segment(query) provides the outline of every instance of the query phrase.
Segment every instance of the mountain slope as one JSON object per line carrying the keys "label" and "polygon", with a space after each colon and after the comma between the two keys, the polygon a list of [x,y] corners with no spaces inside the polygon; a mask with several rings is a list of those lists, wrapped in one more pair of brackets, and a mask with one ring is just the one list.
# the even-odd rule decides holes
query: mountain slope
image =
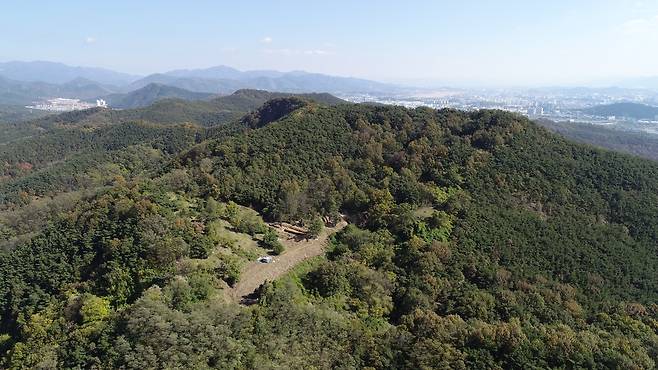
{"label": "mountain slope", "polygon": [[243,76],[243,72],[231,67],[225,66],[216,66],[203,69],[183,69],[170,71],[165,73],[167,75],[178,77],[206,78],[209,79],[239,79]]}
{"label": "mountain slope", "polygon": [[[341,104],[346,102],[329,94],[303,94],[273,93],[255,90],[240,90],[230,95],[218,97],[207,101],[197,100],[193,101],[171,98],[159,100],[148,106],[132,109],[116,110],[101,108],[92,108],[87,110],[70,112],[57,115],[52,115],[25,123],[22,128],[30,127],[47,130],[55,127],[88,126],[95,126],[142,120],[160,124],[171,124],[192,123],[208,127],[222,124],[238,119],[252,110],[260,106],[268,100],[281,97],[297,96],[306,99],[329,105]],[[154,92],[162,91],[158,86]],[[164,91],[171,91],[168,87],[164,87]],[[191,93],[195,96],[207,95]],[[187,97],[192,96],[184,92]]]}
{"label": "mountain slope", "polygon": [[102,97],[107,102],[110,107],[126,109],[144,107],[150,105],[159,100],[165,99],[200,100],[205,100],[210,98],[213,94],[203,93],[198,93],[170,86],[154,83],[152,83],[139,89],[123,94],[113,94]]}
{"label": "mountain slope", "polygon": [[271,99],[282,97],[287,97],[292,95],[330,105],[345,103],[344,101],[328,94],[289,94],[250,90],[240,90],[228,96],[223,96],[207,101],[185,101],[177,99],[160,100],[150,106],[142,108],[117,112],[121,120],[128,120],[141,119],[159,123],[173,123],[190,122],[205,126],[211,126],[220,125],[237,119]]}
{"label": "mountain slope", "polygon": [[397,86],[361,79],[345,77],[338,77],[312,73],[296,73],[287,73],[277,77],[255,77],[245,81],[249,87],[274,91],[306,92],[309,91],[324,91],[332,93],[345,93],[368,92],[391,93],[401,90]]}
{"label": "mountain slope", "polygon": [[658,107],[655,107],[643,104],[631,103],[614,103],[616,104],[602,105],[582,110],[584,113],[599,116],[608,116],[625,117],[637,119],[646,119],[655,120],[658,116]]}
{"label": "mountain slope", "polygon": [[[87,165],[71,165],[69,160],[78,161],[77,157],[86,153],[98,154],[115,151],[136,145],[148,144],[158,138],[164,141],[158,143],[158,148],[168,154],[172,154],[184,146],[177,137],[169,137],[170,132],[181,132],[181,138],[194,134],[194,140],[199,140],[205,136],[223,135],[224,126],[271,99],[279,99],[290,95],[243,90],[229,96],[217,98],[210,102],[188,102],[180,100],[163,100],[146,108],[120,111],[99,108],[64,113],[50,116],[27,123],[0,126],[6,131],[7,140],[0,143],[0,162],[3,166],[0,170],[0,188],[3,194],[0,198],[0,209],[20,203],[18,193],[39,197],[55,194],[63,189],[76,190],[82,186],[80,181],[74,180],[76,171],[84,172]],[[304,98],[326,104],[335,104],[343,101],[327,94],[308,94]],[[244,120],[233,124],[228,130],[239,130],[250,125]],[[94,167],[111,161],[110,157],[94,161]],[[196,125],[216,126],[210,131]],[[302,105],[306,100],[297,99]]]}
{"label": "mountain slope", "polygon": [[[657,360],[658,238],[658,167],[657,163],[572,143],[517,115],[498,111],[467,112],[342,104],[330,106],[284,95],[269,101],[241,121],[250,127],[228,131],[187,148],[148,177],[116,181],[95,195],[85,198],[25,241],[0,254],[0,331],[4,356],[1,366],[9,368],[225,368],[372,368],[383,369],[416,368],[654,368]],[[333,237],[324,257],[307,261],[276,281],[264,284],[255,294],[256,305],[248,308],[227,302],[224,289],[240,280],[243,263],[269,252],[280,241],[258,214],[271,221],[288,221],[312,238],[311,229],[346,217],[350,224]],[[15,228],[6,226],[1,235],[11,235]]]}
{"label": "mountain slope", "polygon": [[581,123],[565,122],[556,122],[545,120],[540,120],[537,123],[552,131],[560,134],[572,140],[608,149],[626,153],[653,160],[658,162],[658,135],[637,131],[620,130],[604,126]]}
{"label": "mountain slope", "polygon": [[[433,114],[426,110],[408,111],[398,108],[357,108],[349,106],[343,110],[326,108],[313,112],[302,109],[294,118],[266,126],[261,130],[230,140],[208,145],[222,150],[194,152],[196,158],[215,158],[214,172],[231,174],[231,180],[222,177],[217,179],[217,187],[235,196],[238,201],[265,210],[272,217],[290,217],[277,202],[282,190],[276,186],[293,176],[302,187],[302,198],[314,198],[315,187],[310,185],[327,170],[326,157],[360,158],[395,168],[411,166],[411,178],[393,176],[388,190],[398,202],[419,203],[423,185],[414,181],[431,181],[438,185],[462,188],[469,193],[474,205],[460,211],[465,218],[455,222],[458,244],[496,254],[505,265],[516,272],[539,271],[557,279],[561,278],[586,289],[588,274],[599,274],[606,281],[598,288],[607,293],[630,299],[654,299],[651,286],[658,287],[658,280],[649,277],[658,270],[658,260],[650,240],[658,240],[658,232],[651,218],[658,215],[658,202],[654,194],[658,189],[653,177],[658,175],[658,165],[569,143],[538,128],[519,117],[486,111],[470,114],[443,111]],[[343,189],[341,197],[320,203],[358,204],[355,191]],[[384,138],[392,133],[405,140],[402,146],[384,146]],[[440,122],[445,133],[427,131],[434,128],[431,122]],[[250,154],[248,158],[227,155],[239,149]],[[370,167],[370,175],[377,179],[380,169]],[[353,139],[351,130],[364,137],[363,142]],[[520,238],[509,246],[505,235]],[[359,117],[371,124],[358,129]],[[642,202],[652,205],[638,214]],[[630,281],[642,281],[641,286],[633,286]],[[607,235],[607,240],[596,239],[602,233]],[[300,126],[307,130],[301,137]],[[535,235],[544,235],[545,239],[537,239]],[[277,152],[272,148],[286,148]]]}
{"label": "mountain slope", "polygon": [[0,77],[0,104],[26,105],[45,99],[58,97],[69,98],[90,99],[107,94],[111,92],[108,88],[91,81],[80,79],[74,80],[60,85],[40,82],[17,81]]}
{"label": "mountain slope", "polygon": [[171,76],[164,74],[152,74],[134,82],[123,89],[126,91],[130,91],[142,88],[150,84],[157,83],[195,92],[218,94],[228,94],[246,86],[238,81],[227,79],[217,79],[193,77],[181,77]]}
{"label": "mountain slope", "polygon": [[[20,105],[12,105],[0,104],[0,127],[4,127],[12,124],[42,117],[51,114],[50,112],[38,110],[29,109],[24,106]],[[0,142],[3,142],[8,139],[8,137],[0,134]]]}

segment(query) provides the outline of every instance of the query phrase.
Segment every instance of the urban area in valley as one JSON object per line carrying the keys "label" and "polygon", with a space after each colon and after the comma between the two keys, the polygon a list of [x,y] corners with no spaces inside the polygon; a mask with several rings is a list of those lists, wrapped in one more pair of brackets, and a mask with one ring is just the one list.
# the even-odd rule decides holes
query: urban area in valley
{"label": "urban area in valley", "polygon": [[399,105],[409,108],[425,106],[437,109],[450,108],[468,111],[483,109],[497,109],[521,114],[534,119],[545,119],[557,121],[582,122],[603,125],[629,123],[658,124],[658,116],[640,119],[623,115],[605,114],[589,111],[594,107],[619,103],[631,103],[651,105],[658,105],[658,91],[641,89],[623,89],[614,87],[597,89],[591,88],[548,88],[526,89],[492,89],[470,90],[448,89],[430,92],[423,91],[412,94],[388,95],[364,94],[354,94],[340,95],[340,97],[351,102]]}

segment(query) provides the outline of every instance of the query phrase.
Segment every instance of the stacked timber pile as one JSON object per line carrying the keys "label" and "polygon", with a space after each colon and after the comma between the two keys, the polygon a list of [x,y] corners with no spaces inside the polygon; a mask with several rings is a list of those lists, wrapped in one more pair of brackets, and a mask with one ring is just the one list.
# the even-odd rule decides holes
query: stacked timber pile
{"label": "stacked timber pile", "polygon": [[298,235],[306,235],[308,232],[308,230],[302,227],[283,222],[280,222],[273,225],[275,226],[281,230],[288,233]]}

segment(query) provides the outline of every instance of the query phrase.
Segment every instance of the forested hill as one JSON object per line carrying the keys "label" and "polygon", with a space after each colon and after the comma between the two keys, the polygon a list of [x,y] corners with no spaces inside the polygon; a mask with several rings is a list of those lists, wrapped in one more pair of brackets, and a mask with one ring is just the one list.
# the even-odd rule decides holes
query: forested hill
{"label": "forested hill", "polygon": [[[73,206],[72,199],[78,199],[85,192],[110,183],[118,176],[130,179],[141,177],[165,165],[171,156],[210,136],[221,136],[228,132],[238,132],[249,125],[237,119],[272,98],[290,97],[294,95],[252,90],[241,90],[229,96],[221,97],[208,102],[198,101],[164,100],[143,109],[117,111],[100,108],[58,114],[25,123],[0,125],[2,136],[0,142],[0,224],[9,224],[14,230],[6,240],[0,239],[0,249],[29,235],[44,223],[48,216]],[[344,102],[328,94],[295,95],[296,102],[316,101],[323,104],[336,104]],[[217,124],[210,129],[203,125]]]}
{"label": "forested hill", "polygon": [[603,126],[584,123],[562,122],[555,122],[547,120],[542,120],[537,123],[572,140],[638,156],[641,157],[658,161],[658,135],[639,131],[622,130]]}
{"label": "forested hill", "polygon": [[[652,162],[572,143],[516,115],[498,111],[471,112],[354,105],[328,106],[297,98],[279,97],[193,146],[188,146],[149,175],[112,181],[0,256],[0,347],[5,354],[1,366],[11,368],[447,368],[654,368],[658,359],[658,250],[658,165]],[[244,308],[226,300],[225,288],[241,279],[242,263],[268,250],[281,254],[276,235],[262,220],[292,222],[312,230],[322,219],[336,222],[344,213],[351,224],[333,237],[325,257],[305,262],[284,278],[259,288],[257,305]],[[5,224],[3,234],[16,232]]]}
{"label": "forested hill", "polygon": [[616,104],[603,105],[597,106],[583,110],[585,113],[598,116],[608,116],[625,117],[637,119],[647,119],[654,120],[658,115],[658,107],[651,106],[643,104],[631,103],[614,103]]}
{"label": "forested hill", "polygon": [[[71,156],[85,151],[104,152],[139,144],[145,144],[154,139],[169,125],[174,130],[182,127],[197,132],[196,141],[202,140],[206,135],[213,135],[218,129],[230,123],[245,126],[244,122],[239,122],[239,118],[245,116],[271,99],[285,101],[284,97],[292,97],[300,104],[311,101],[321,104],[334,105],[346,102],[327,94],[305,94],[297,95],[251,90],[240,90],[229,96],[216,98],[210,101],[186,101],[178,99],[161,100],[145,108],[122,110],[113,110],[102,108],[96,108],[47,116],[33,121],[10,124],[0,124],[0,131],[4,135],[0,140],[0,162],[3,166],[0,170],[0,186],[4,180],[11,180],[56,162],[62,162]],[[163,147],[170,146],[181,149],[177,144],[164,141],[159,145]],[[214,127],[206,132],[206,127]],[[170,149],[168,153],[176,153]]]}
{"label": "forested hill", "polygon": [[173,98],[168,98],[157,100],[151,105],[134,109],[117,110],[101,108],[95,108],[52,115],[27,122],[8,124],[0,122],[1,126],[12,126],[25,132],[30,128],[34,129],[30,134],[54,128],[65,127],[95,126],[142,120],[157,124],[171,124],[192,123],[207,127],[219,125],[236,120],[244,115],[260,106],[270,99],[294,96],[323,104],[332,105],[341,104],[346,102],[329,94],[320,93],[296,94],[269,92],[260,90],[239,90],[230,95],[218,97],[207,101],[201,100],[189,100]]}
{"label": "forested hill", "polygon": [[[329,94],[322,93],[295,94],[270,92],[262,90],[237,90],[232,94],[219,97],[213,94],[190,91],[170,86],[152,83],[142,88],[123,94],[112,94],[104,97],[110,107],[125,109],[147,107],[160,100],[208,101],[208,105],[201,102],[193,105],[200,109],[206,108],[209,114],[221,110],[232,110],[243,113],[256,108],[270,99],[294,96],[330,105],[340,104],[346,102]],[[161,105],[155,109],[150,107],[147,111],[162,110]],[[171,116],[167,119],[177,118]]]}
{"label": "forested hill", "polygon": [[124,109],[144,107],[150,105],[159,100],[165,99],[200,100],[206,100],[212,98],[213,94],[194,92],[170,86],[153,83],[141,88],[124,94],[116,93],[102,97],[110,107]]}
{"label": "forested hill", "polygon": [[[271,218],[302,219],[315,212],[326,214],[336,211],[346,204],[371,216],[361,197],[368,197],[369,186],[386,183],[387,193],[378,195],[414,207],[432,204],[432,199],[423,197],[427,185],[435,185],[448,192],[459,189],[472,207],[458,208],[459,214],[466,217],[456,224],[458,233],[463,235],[458,244],[494,253],[522,271],[553,271],[555,277],[587,285],[587,275],[604,272],[603,276],[615,276],[623,270],[637,274],[632,280],[656,283],[650,276],[658,266],[651,240],[658,240],[658,228],[652,218],[658,211],[655,195],[658,191],[658,168],[656,164],[570,143],[516,116],[498,112],[484,111],[469,115],[455,111],[407,110],[400,108],[346,107],[342,109],[312,107],[297,110],[287,119],[229,140],[211,141],[191,151],[192,158],[213,158],[213,169],[203,181],[210,181],[219,194],[225,193],[241,203],[255,207]],[[658,298],[653,288],[646,291],[618,283],[620,279],[611,279],[599,288],[631,299]],[[352,175],[352,187],[336,188],[328,185],[333,163],[327,157],[339,160],[338,166]],[[281,210],[280,197],[285,196],[286,186],[299,189],[294,198],[314,199],[312,203],[323,205],[318,209],[300,203]],[[588,240],[581,230],[593,229],[606,234],[608,240]],[[368,224],[385,225],[387,221],[364,216]],[[515,245],[507,245],[510,235],[522,239]],[[328,187],[317,194],[320,184]],[[642,208],[640,200],[650,206]]]}

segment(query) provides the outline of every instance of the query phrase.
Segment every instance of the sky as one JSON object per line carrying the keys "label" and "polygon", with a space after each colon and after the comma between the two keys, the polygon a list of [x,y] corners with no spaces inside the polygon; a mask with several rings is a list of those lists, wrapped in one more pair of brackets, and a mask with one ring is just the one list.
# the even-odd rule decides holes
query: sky
{"label": "sky", "polygon": [[244,0],[222,1],[125,1],[121,0],[91,1],[8,0],[0,3],[0,61],[21,60],[45,60],[77,65],[102,67],[137,74],[147,74],[175,69],[228,65],[242,70],[255,69],[297,70],[420,85],[483,85],[516,86],[598,84],[625,78],[658,75],[658,0],[562,0],[544,1],[510,0],[344,1],[281,0],[261,1]]}

